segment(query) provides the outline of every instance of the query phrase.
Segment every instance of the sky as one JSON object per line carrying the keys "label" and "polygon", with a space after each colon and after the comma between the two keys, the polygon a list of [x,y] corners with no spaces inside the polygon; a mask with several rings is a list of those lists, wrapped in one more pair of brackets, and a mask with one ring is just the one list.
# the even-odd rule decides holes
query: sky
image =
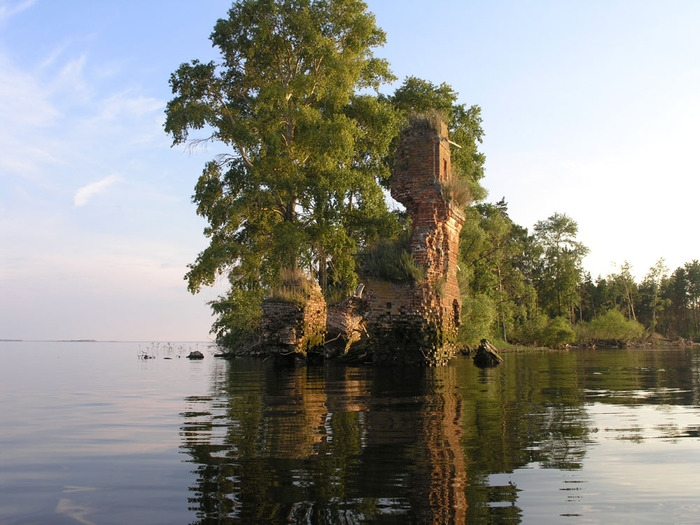
{"label": "sky", "polygon": [[[168,77],[183,61],[217,59],[208,38],[217,19],[226,16],[230,0],[163,0],[104,2],[81,0],[0,0],[0,338],[207,341],[212,319],[207,303],[225,290],[225,281],[192,296],[182,277],[207,242],[190,196],[204,163],[216,153],[216,147],[174,147],[163,129],[165,104],[172,97]],[[388,60],[398,81],[381,89],[389,94],[409,75],[453,86],[461,103],[482,108],[488,203],[505,198],[512,220],[528,229],[556,212],[568,214],[579,226],[578,239],[590,249],[583,266],[594,278],[616,272],[626,260],[639,281],[662,256],[670,270],[700,257],[700,245],[694,236],[700,181],[700,30],[700,3],[695,0],[527,0],[370,0],[366,2],[388,40],[375,54]]]}

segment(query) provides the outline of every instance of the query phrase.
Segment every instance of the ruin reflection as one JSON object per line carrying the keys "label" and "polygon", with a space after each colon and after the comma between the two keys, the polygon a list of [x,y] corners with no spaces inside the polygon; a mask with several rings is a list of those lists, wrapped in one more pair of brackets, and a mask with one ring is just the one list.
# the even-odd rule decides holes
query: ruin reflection
{"label": "ruin reflection", "polygon": [[423,522],[464,523],[467,505],[465,495],[466,470],[460,440],[462,433],[461,399],[457,393],[455,368],[388,370],[341,367],[277,367],[255,362],[235,363],[246,370],[232,370],[225,376],[217,375],[211,396],[190,398],[181,431],[184,448],[194,464],[198,483],[192,487],[191,508],[202,521],[231,518],[243,521],[297,521],[332,522],[382,520],[403,515]]}
{"label": "ruin reflection", "polygon": [[574,363],[565,363],[556,374],[548,373],[542,364],[531,358],[516,366],[484,374],[467,362],[441,368],[411,368],[276,366],[269,362],[239,360],[217,364],[210,395],[188,399],[181,430],[183,452],[193,465],[190,508],[201,524],[216,521],[248,523],[261,522],[359,523],[364,522],[467,523],[477,520],[502,519],[518,523],[522,514],[517,505],[519,489],[511,484],[492,484],[488,478],[535,462],[548,468],[579,469],[585,452],[588,430],[583,400],[578,393],[581,381]]}
{"label": "ruin reflection", "polygon": [[467,505],[465,490],[467,476],[461,443],[462,431],[462,400],[458,393],[456,367],[440,367],[424,369],[388,369],[381,372],[381,381],[374,381],[367,424],[368,436],[364,454],[369,459],[377,459],[385,451],[392,455],[399,444],[406,449],[407,462],[412,463],[411,468],[400,474],[407,475],[405,490],[414,516],[422,523],[465,523]]}

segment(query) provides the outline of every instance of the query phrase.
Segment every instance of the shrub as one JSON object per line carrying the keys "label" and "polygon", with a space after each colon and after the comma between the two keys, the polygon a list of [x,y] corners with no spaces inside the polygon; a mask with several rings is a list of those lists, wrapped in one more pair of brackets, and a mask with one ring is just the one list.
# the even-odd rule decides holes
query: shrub
{"label": "shrub", "polygon": [[539,339],[544,346],[551,347],[559,347],[569,343],[573,343],[576,339],[576,335],[569,321],[564,317],[557,317],[550,320],[541,332]]}
{"label": "shrub", "polygon": [[627,342],[633,339],[640,338],[644,330],[643,326],[638,322],[625,318],[623,314],[616,310],[609,310],[591,321],[579,337],[584,340],[598,340]]}
{"label": "shrub", "polygon": [[484,294],[477,294],[473,297],[467,297],[463,298],[462,312],[462,320],[458,336],[458,340],[460,344],[474,346],[478,345],[479,341],[484,338],[489,339],[493,339],[493,329],[496,318],[496,308],[492,299]]}
{"label": "shrub", "polygon": [[539,344],[541,336],[549,320],[544,314],[537,314],[533,318],[525,320],[522,324],[517,324],[514,328],[511,334],[511,339],[521,344],[530,345],[535,345]]}

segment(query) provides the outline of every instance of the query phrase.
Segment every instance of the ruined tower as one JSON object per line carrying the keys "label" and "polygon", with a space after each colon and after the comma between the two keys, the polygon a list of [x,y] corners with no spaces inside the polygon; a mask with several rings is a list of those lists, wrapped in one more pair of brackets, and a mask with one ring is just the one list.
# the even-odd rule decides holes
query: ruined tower
{"label": "ruined tower", "polygon": [[447,127],[440,119],[429,117],[419,117],[403,132],[396,154],[396,163],[391,185],[391,196],[404,205],[412,223],[410,252],[415,262],[425,269],[425,279],[418,283],[402,284],[367,282],[367,288],[373,292],[370,323],[375,335],[375,361],[423,362],[430,364],[443,364],[454,354],[457,330],[460,324],[462,302],[457,277],[459,238],[465,219],[461,206],[453,200],[453,177]]}

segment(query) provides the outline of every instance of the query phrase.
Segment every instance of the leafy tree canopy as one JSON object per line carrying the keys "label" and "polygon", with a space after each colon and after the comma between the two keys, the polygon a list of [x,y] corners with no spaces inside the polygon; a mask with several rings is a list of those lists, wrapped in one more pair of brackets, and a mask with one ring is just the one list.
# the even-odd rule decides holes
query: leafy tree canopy
{"label": "leafy tree canopy", "polygon": [[583,273],[582,261],[589,249],[575,239],[579,229],[577,223],[565,214],[555,213],[547,219],[536,223],[534,227],[534,237],[542,248],[543,254],[538,266],[538,294],[540,302],[545,310],[552,316],[568,315],[573,318],[573,307],[578,304],[579,299],[577,287],[582,280]]}
{"label": "leafy tree canopy", "polygon": [[390,176],[382,162],[399,127],[400,117],[388,102],[366,92],[393,78],[385,61],[374,57],[373,50],[384,43],[385,36],[361,0],[239,0],[215,26],[210,40],[220,53],[220,60],[204,63],[197,60],[181,65],[169,79],[174,98],[167,104],[165,130],[172,136],[174,144],[209,141],[222,144],[229,150],[207,163],[196,185],[193,198],[199,214],[209,222],[205,231],[211,242],[199,255],[186,276],[191,292],[213,283],[217,275],[227,274],[233,288],[239,289],[213,305],[221,320],[246,317],[236,304],[249,300],[260,303],[260,292],[275,286],[282,268],[302,268],[326,288],[329,282],[344,289],[355,285],[354,252],[380,235],[392,235],[396,222],[387,210],[378,180]]}
{"label": "leafy tree canopy", "polygon": [[[353,270],[349,257],[356,249],[356,233],[377,234],[377,218],[387,214],[381,190],[371,172],[379,166],[379,158],[386,153],[399,121],[392,108],[375,97],[357,94],[363,88],[375,88],[392,78],[386,62],[374,57],[372,51],[386,40],[363,2],[355,0],[242,0],[233,5],[226,18],[218,21],[210,38],[222,55],[219,62],[182,64],[170,78],[174,98],[167,104],[165,128],[176,144],[193,140],[222,142],[230,151],[208,162],[197,184],[193,198],[199,214],[207,219],[210,244],[199,256],[187,275],[190,291],[212,283],[217,274],[228,272],[234,284],[246,287],[272,284],[282,267],[325,268],[334,259],[347,280]],[[191,132],[203,130],[204,136],[191,140]],[[376,169],[376,176],[387,176],[385,170]]]}

